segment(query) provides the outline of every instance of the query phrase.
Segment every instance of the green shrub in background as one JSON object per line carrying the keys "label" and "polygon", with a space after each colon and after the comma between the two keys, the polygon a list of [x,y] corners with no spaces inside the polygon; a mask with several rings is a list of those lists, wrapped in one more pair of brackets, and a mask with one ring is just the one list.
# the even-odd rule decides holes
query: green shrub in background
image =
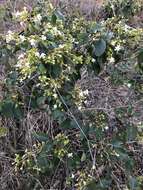
{"label": "green shrub in background", "polygon": [[130,0],[111,0],[113,1],[107,0],[107,2],[105,4],[105,10],[106,10],[109,17],[116,16],[118,16],[126,18],[131,18],[132,20],[132,17],[139,13],[142,9],[142,0],[136,0],[138,1]]}
{"label": "green shrub in background", "polygon": [[[129,68],[136,74],[142,74],[142,51],[140,46],[136,47],[142,38],[142,29],[135,29],[128,26],[125,19],[121,20],[115,17],[99,24],[92,21],[86,21],[82,18],[70,18],[65,16],[58,10],[53,8],[51,4],[43,3],[37,6],[29,13],[26,8],[21,12],[17,12],[13,14],[13,18],[24,26],[24,30],[19,33],[14,31],[8,31],[7,36],[2,36],[1,45],[1,59],[5,64],[7,71],[7,77],[4,83],[5,94],[0,104],[0,111],[2,118],[13,119],[18,126],[25,120],[30,112],[38,112],[47,113],[52,121],[51,130],[55,131],[51,134],[48,128],[44,131],[40,130],[40,125],[38,131],[33,130],[31,134],[33,139],[32,148],[17,152],[14,164],[16,172],[30,177],[25,185],[25,189],[55,188],[64,189],[87,189],[91,190],[98,189],[142,189],[142,175],[136,171],[140,167],[133,148],[137,147],[139,149],[138,139],[141,134],[141,128],[131,125],[129,121],[114,130],[109,134],[110,130],[108,125],[107,116],[104,112],[96,113],[96,112],[82,113],[83,104],[89,91],[82,91],[76,84],[81,77],[81,70],[86,67],[89,74],[93,72],[97,76],[106,70],[108,75],[115,85],[122,84],[130,84],[134,89],[134,82],[132,78],[125,73],[120,77],[120,67],[126,68],[128,63]],[[131,113],[131,108],[124,110],[117,110],[117,114],[124,115],[128,112]],[[90,117],[87,123],[85,117]]]}

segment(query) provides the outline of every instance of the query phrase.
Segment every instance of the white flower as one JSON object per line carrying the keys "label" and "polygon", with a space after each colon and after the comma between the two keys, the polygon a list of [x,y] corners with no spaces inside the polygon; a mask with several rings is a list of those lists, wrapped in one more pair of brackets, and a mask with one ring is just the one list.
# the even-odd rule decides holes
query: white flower
{"label": "white flower", "polygon": [[84,95],[83,90],[82,92],[81,90],[79,94],[82,98]]}
{"label": "white flower", "polygon": [[41,53],[40,58],[45,58],[46,56],[46,54],[45,53]]}
{"label": "white flower", "polygon": [[20,24],[23,28],[24,25],[24,22],[22,21],[21,20]]}
{"label": "white flower", "polygon": [[114,9],[114,5],[112,4],[111,3],[111,8]]}
{"label": "white flower", "polygon": [[129,89],[131,86],[131,84],[129,83],[127,85]]}
{"label": "white flower", "polygon": [[21,53],[18,57],[18,60],[23,59],[25,55],[25,53]]}
{"label": "white flower", "polygon": [[36,57],[40,57],[40,53],[38,52],[36,52],[35,55]]}
{"label": "white flower", "polygon": [[27,11],[27,7],[24,6],[23,9],[25,11]]}
{"label": "white flower", "polygon": [[55,93],[54,95],[53,93],[53,97],[56,98],[59,96]]}
{"label": "white flower", "polygon": [[71,178],[74,179],[75,177],[74,173],[73,175],[72,173]]}
{"label": "white flower", "polygon": [[55,103],[54,108],[55,109],[57,109],[57,105]]}
{"label": "white flower", "polygon": [[115,61],[114,57],[111,57],[109,60],[110,63],[114,63]]}
{"label": "white flower", "polygon": [[73,157],[73,153],[68,153],[67,157],[68,155],[68,158],[72,158]]}
{"label": "white flower", "polygon": [[39,52],[35,52],[35,56],[41,58],[45,58],[46,56],[46,54],[45,53],[41,53],[41,55]]}
{"label": "white flower", "polygon": [[88,95],[89,93],[88,89],[83,92],[84,95]]}
{"label": "white flower", "polygon": [[105,130],[108,130],[110,128],[107,126],[105,126]]}
{"label": "white flower", "polygon": [[21,12],[18,11],[14,13],[14,16],[17,18],[21,16]]}
{"label": "white flower", "polygon": [[29,64],[31,63],[27,62],[26,61],[25,66],[29,67],[31,65]]}
{"label": "white flower", "polygon": [[59,48],[62,48],[60,49],[64,48],[64,45],[59,45]]}
{"label": "white flower", "polygon": [[117,52],[121,50],[123,48],[119,45],[118,44],[115,48],[115,52],[116,50]]}
{"label": "white flower", "polygon": [[23,42],[26,40],[25,37],[26,36],[20,35],[19,37],[22,43]]}
{"label": "white flower", "polygon": [[14,39],[14,33],[10,30],[9,30],[7,35],[6,36],[6,42],[8,43]]}
{"label": "white flower", "polygon": [[30,39],[30,43],[32,47],[33,45],[35,47],[37,43],[38,42],[34,39]]}
{"label": "white flower", "polygon": [[78,106],[78,109],[81,110],[82,110],[82,106]]}
{"label": "white flower", "polygon": [[114,154],[118,157],[121,156],[117,153]]}
{"label": "white flower", "polygon": [[93,57],[91,61],[94,63],[96,61]]}
{"label": "white flower", "polygon": [[8,34],[12,34],[14,33],[10,30],[8,30]]}
{"label": "white flower", "polygon": [[126,24],[124,26],[125,33],[126,32],[132,28],[133,27],[131,27]]}
{"label": "white flower", "polygon": [[95,170],[96,169],[95,164],[93,164],[92,169]]}
{"label": "white flower", "polygon": [[116,45],[116,41],[112,41],[111,43],[114,47]]}
{"label": "white flower", "polygon": [[44,42],[46,40],[46,36],[44,35],[42,35],[41,38]]}
{"label": "white flower", "polygon": [[42,19],[42,16],[39,14],[38,13],[34,19],[35,24],[36,23],[40,23]]}

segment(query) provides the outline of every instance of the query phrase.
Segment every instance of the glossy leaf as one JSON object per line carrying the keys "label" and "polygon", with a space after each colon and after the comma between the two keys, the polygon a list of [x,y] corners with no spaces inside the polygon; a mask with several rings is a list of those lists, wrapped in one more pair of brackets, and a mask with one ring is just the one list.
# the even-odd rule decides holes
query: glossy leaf
{"label": "glossy leaf", "polygon": [[99,57],[104,54],[104,53],[106,49],[106,42],[102,39],[99,40],[94,43],[93,55],[94,54],[98,57]]}

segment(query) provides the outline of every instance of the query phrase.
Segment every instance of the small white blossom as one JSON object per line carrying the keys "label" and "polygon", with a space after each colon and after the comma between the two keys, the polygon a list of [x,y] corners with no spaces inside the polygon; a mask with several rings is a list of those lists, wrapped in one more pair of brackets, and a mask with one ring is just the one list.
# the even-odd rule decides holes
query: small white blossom
{"label": "small white blossom", "polygon": [[75,177],[74,173],[73,175],[72,173],[71,178],[74,179]]}
{"label": "small white blossom", "polygon": [[117,52],[121,50],[123,48],[119,45],[118,44],[115,48],[115,52],[116,50]]}
{"label": "small white blossom", "polygon": [[59,96],[55,93],[54,95],[53,93],[53,97],[56,98]]}
{"label": "small white blossom", "polygon": [[59,45],[59,48],[64,48],[64,45]]}
{"label": "small white blossom", "polygon": [[55,109],[57,109],[57,105],[55,103],[54,108]]}
{"label": "small white blossom", "polygon": [[25,11],[27,11],[27,7],[24,6],[23,9]]}
{"label": "small white blossom", "polygon": [[133,27],[131,27],[126,24],[124,27],[125,32],[126,32],[132,28]]}
{"label": "small white blossom", "polygon": [[111,57],[109,60],[110,63],[114,63],[115,61],[114,57]]}
{"label": "small white blossom", "polygon": [[93,164],[92,169],[95,170],[96,169],[95,164]]}
{"label": "small white blossom", "polygon": [[36,47],[37,43],[38,42],[34,39],[30,39],[30,43],[32,47],[33,46]]}
{"label": "small white blossom", "polygon": [[116,41],[112,41],[111,43],[114,47],[116,45]]}
{"label": "small white blossom", "polygon": [[127,85],[129,89],[131,86],[131,84],[129,83]]}
{"label": "small white blossom", "polygon": [[84,100],[84,104],[87,105],[88,101],[86,100]]}
{"label": "small white blossom", "polygon": [[25,55],[25,53],[21,53],[18,57],[18,60],[23,59]]}
{"label": "small white blossom", "polygon": [[19,37],[22,43],[23,42],[26,40],[25,36],[21,35]]}
{"label": "small white blossom", "polygon": [[45,53],[41,53],[41,55],[39,52],[35,52],[35,56],[41,58],[45,58],[46,56],[46,54]]}
{"label": "small white blossom", "polygon": [[14,39],[14,33],[10,30],[9,30],[7,35],[6,36],[6,42],[8,43]]}
{"label": "small white blossom", "polygon": [[82,98],[84,95],[83,90],[82,92],[81,90],[79,94]]}
{"label": "small white blossom", "polygon": [[41,53],[40,58],[45,58],[46,56],[46,54],[45,53]]}
{"label": "small white blossom", "polygon": [[96,61],[93,57],[91,61],[94,63]]}
{"label": "small white blossom", "polygon": [[82,106],[78,106],[78,109],[81,110],[82,110]]}
{"label": "small white blossom", "polygon": [[83,92],[84,95],[88,95],[89,93],[88,89]]}
{"label": "small white blossom", "polygon": [[68,153],[67,157],[68,155],[68,158],[72,158],[73,157],[73,153]]}
{"label": "small white blossom", "polygon": [[110,128],[107,126],[105,126],[105,130],[108,130]]}
{"label": "small white blossom", "polygon": [[36,23],[40,23],[42,19],[42,16],[39,14],[38,13],[34,19],[35,24]]}
{"label": "small white blossom", "polygon": [[44,35],[42,35],[41,38],[44,42],[46,40],[46,36]]}
{"label": "small white blossom", "polygon": [[40,53],[38,52],[36,52],[35,55],[36,57],[40,57]]}
{"label": "small white blossom", "polygon": [[8,34],[12,34],[14,33],[10,30],[8,30]]}
{"label": "small white blossom", "polygon": [[26,61],[25,66],[29,67],[31,65],[29,64],[31,63],[27,62]]}
{"label": "small white blossom", "polygon": [[114,5],[112,4],[111,3],[111,8],[114,9]]}
{"label": "small white blossom", "polygon": [[23,28],[25,23],[22,21],[21,20],[20,24]]}
{"label": "small white blossom", "polygon": [[17,11],[14,13],[15,18],[16,17],[17,18],[21,16],[21,12]]}
{"label": "small white blossom", "polygon": [[118,158],[120,156],[117,152],[116,155]]}

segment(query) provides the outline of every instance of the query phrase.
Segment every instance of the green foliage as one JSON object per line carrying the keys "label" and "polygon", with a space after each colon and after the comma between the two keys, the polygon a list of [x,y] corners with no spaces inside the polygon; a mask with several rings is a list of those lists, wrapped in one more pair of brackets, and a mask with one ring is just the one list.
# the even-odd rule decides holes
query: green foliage
{"label": "green foliage", "polygon": [[119,16],[127,18],[134,16],[137,13],[142,9],[142,1],[138,0],[134,1],[135,0],[113,0],[111,1],[107,1],[107,3],[105,3],[105,9],[109,15],[110,17],[115,16]]}
{"label": "green foliage", "polygon": [[[59,166],[64,167],[64,181],[66,188],[73,189],[73,183],[76,189],[115,189],[120,187],[113,170],[117,170],[121,183],[127,186],[131,189],[136,189],[138,181],[134,168],[138,166],[134,159],[134,149],[131,149],[130,144],[134,144],[139,135],[137,127],[127,122],[122,125],[110,127],[108,123],[108,115],[102,111],[83,113],[82,107],[87,94],[75,85],[81,77],[81,69],[86,67],[89,74],[93,72],[97,75],[103,72],[106,67],[108,76],[115,85],[122,84],[126,84],[132,80],[124,73],[119,73],[120,69],[126,69],[127,65],[126,59],[128,59],[129,67],[137,73],[135,62],[132,62],[132,51],[135,49],[142,37],[142,29],[135,29],[128,26],[125,19],[120,21],[116,17],[109,19],[105,22],[99,24],[92,21],[86,21],[82,18],[66,18],[60,11],[55,9],[49,4],[41,4],[30,12],[25,9],[21,12],[18,18],[18,22],[25,22],[25,28],[21,33],[9,31],[2,39],[2,61],[5,56],[5,51],[8,58],[7,63],[7,72],[9,71],[7,78],[4,82],[5,90],[5,94],[0,104],[0,113],[3,119],[9,118],[18,123],[23,119],[27,119],[30,113],[38,111],[47,114],[51,118],[50,130],[45,130],[44,132],[40,129],[32,133],[33,141],[31,148],[22,153],[18,152],[15,159],[15,170],[32,175],[40,181],[41,176],[48,176],[51,182],[55,176]],[[124,110],[120,109],[115,110],[116,115],[119,120],[127,116],[131,116],[133,113],[132,106]],[[142,51],[139,47],[138,54],[134,59],[138,59],[138,66],[142,70]],[[4,136],[3,130],[1,135]]]}

